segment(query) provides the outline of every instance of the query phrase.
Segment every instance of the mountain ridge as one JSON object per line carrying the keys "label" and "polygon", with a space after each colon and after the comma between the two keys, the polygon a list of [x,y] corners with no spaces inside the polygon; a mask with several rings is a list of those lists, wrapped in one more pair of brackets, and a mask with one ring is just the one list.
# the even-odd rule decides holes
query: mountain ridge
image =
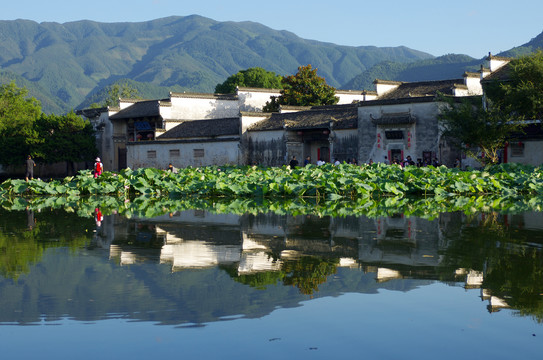
{"label": "mountain ridge", "polygon": [[102,23],[89,20],[82,20],[65,23],[45,22],[39,23],[29,20],[16,20],[0,21],[0,71],[7,72],[20,76],[48,92],[47,98],[59,98],[64,110],[80,106],[87,95],[120,79],[126,78],[160,87],[177,86],[185,91],[212,92],[215,86],[240,70],[252,67],[261,67],[281,75],[294,74],[300,65],[311,64],[319,69],[319,75],[324,77],[331,86],[339,87],[360,72],[384,60],[403,62],[432,58],[432,55],[405,47],[387,48],[369,47],[351,47],[303,39],[286,30],[274,30],[256,22],[220,22],[197,15],[183,17],[174,16],[142,22]]}
{"label": "mountain ridge", "polygon": [[[318,74],[326,79],[328,84],[340,89],[371,90],[374,77],[402,81],[435,80],[440,76],[461,77],[463,71],[473,68],[478,60],[462,55],[451,54],[437,58],[427,53],[406,47],[348,46],[300,38],[288,30],[275,30],[256,22],[248,21],[239,22],[229,21],[221,22],[198,15],[171,16],[148,21],[103,23],[90,20],[81,20],[64,23],[48,22],[37,23],[31,20],[0,20],[0,83],[12,79],[28,88],[30,93],[41,101],[45,112],[64,112],[90,105],[91,99],[96,100],[96,94],[106,87],[120,81],[128,80],[149,92],[140,94],[144,97],[159,94],[166,96],[169,90],[193,92],[213,92],[216,85],[241,70],[257,66],[284,76],[294,74],[299,66],[310,64],[318,69]],[[517,53],[533,49],[525,44]]]}

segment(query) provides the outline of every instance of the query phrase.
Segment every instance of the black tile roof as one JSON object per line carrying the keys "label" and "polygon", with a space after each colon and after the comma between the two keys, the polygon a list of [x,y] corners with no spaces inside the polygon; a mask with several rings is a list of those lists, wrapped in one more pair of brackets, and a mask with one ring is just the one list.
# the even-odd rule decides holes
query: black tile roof
{"label": "black tile roof", "polygon": [[482,83],[487,83],[493,81],[507,81],[510,79],[511,69],[509,64],[507,64],[492,72],[490,74],[483,78]]}
{"label": "black tile roof", "polygon": [[349,104],[349,106],[331,106],[296,112],[282,113],[273,113],[270,117],[255,124],[248,129],[250,131],[256,131],[279,130],[285,128],[291,130],[296,130],[318,128],[330,128],[331,121],[333,129],[356,129],[358,124],[358,107],[354,105]]}
{"label": "black tile roof", "polygon": [[453,95],[452,89],[456,87],[464,87],[465,85],[463,79],[455,79],[451,80],[429,81],[422,82],[402,83],[394,90],[379,97],[380,100],[393,99],[416,97],[435,96],[439,92],[446,95]]}
{"label": "black tile roof", "polygon": [[113,120],[136,118],[149,117],[153,117],[160,116],[160,100],[149,100],[147,101],[140,101],[133,104],[115,114],[109,117]]}
{"label": "black tile roof", "polygon": [[195,120],[184,121],[159,137],[160,140],[165,139],[176,139],[198,137],[211,137],[231,135],[239,135],[240,129],[240,121],[239,116],[235,118],[223,118],[217,119]]}
{"label": "black tile roof", "polygon": [[375,125],[391,125],[408,124],[412,124],[416,122],[416,119],[409,113],[390,113],[388,114],[382,114],[379,118],[375,118],[370,114],[372,121]]}

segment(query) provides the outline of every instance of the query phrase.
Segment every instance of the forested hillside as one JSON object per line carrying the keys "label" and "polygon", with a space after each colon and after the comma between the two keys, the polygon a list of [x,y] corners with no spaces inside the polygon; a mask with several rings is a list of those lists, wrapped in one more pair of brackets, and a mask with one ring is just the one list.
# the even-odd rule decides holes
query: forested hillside
{"label": "forested hillside", "polygon": [[340,88],[358,74],[383,61],[403,63],[432,58],[429,54],[403,47],[386,48],[372,47],[350,47],[303,39],[290,32],[273,30],[260,24],[251,22],[220,22],[194,15],[186,17],[169,17],[146,22],[132,23],[101,23],[89,21],[80,21],[61,24],[57,23],[38,23],[26,20],[0,21],[0,71],[7,75],[2,79],[14,78],[18,86],[26,86],[42,103],[45,112],[65,111],[80,106],[88,95],[122,78],[152,85],[157,92],[174,87],[179,91],[212,92],[216,85],[240,70],[258,66],[281,75],[294,74],[300,65],[312,64],[331,86]]}
{"label": "forested hillside", "polygon": [[426,81],[452,79],[461,79],[465,71],[469,71],[473,72],[478,71],[483,63],[483,59],[474,59],[466,55],[460,55],[450,54],[433,59],[423,60],[410,63],[400,63],[387,61],[376,65],[356,76],[350,81],[344,85],[346,89],[374,89],[373,81],[377,79],[401,81],[411,82],[418,81]]}

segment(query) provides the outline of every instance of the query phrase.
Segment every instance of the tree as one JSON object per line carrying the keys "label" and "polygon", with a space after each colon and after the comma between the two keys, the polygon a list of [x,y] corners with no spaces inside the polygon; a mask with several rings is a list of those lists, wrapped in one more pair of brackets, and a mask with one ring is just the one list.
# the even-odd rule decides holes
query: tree
{"label": "tree", "polygon": [[508,113],[512,113],[527,119],[541,119],[543,115],[543,51],[539,51],[531,55],[521,57],[513,60],[507,64],[505,70],[506,74],[504,78],[483,82],[486,95],[493,107],[498,108],[503,112]]}
{"label": "tree", "polygon": [[120,83],[116,83],[105,88],[101,92],[98,96],[103,98],[103,101],[99,103],[94,103],[90,105],[91,108],[108,107],[119,107],[119,98],[138,99],[139,97],[139,93],[137,89],[128,83],[122,82]]}
{"label": "tree", "polygon": [[74,162],[92,161],[98,153],[96,146],[96,141],[93,128],[91,124],[71,111],[70,113],[60,116],[52,114],[50,115],[42,114],[36,121],[36,130],[43,142],[36,147],[36,156],[45,162],[50,164],[60,162],[66,162],[71,169]]}
{"label": "tree", "polygon": [[41,113],[41,106],[38,100],[32,97],[28,97],[28,91],[24,88],[17,87],[13,81],[12,83],[0,86],[0,163],[4,165],[23,164],[24,160],[29,154],[33,155],[33,146],[38,142],[38,138],[33,126],[36,119]]}
{"label": "tree", "polygon": [[447,104],[442,110],[440,117],[444,130],[443,135],[453,142],[457,147],[461,149],[469,156],[474,158],[478,158],[479,150],[483,152],[485,156],[480,159],[483,164],[496,164],[499,160],[499,150],[503,148],[507,141],[511,139],[512,134],[521,131],[524,125],[519,119],[507,113],[502,112],[499,108],[494,108],[484,109],[482,105],[482,97],[472,97],[463,99],[460,104],[455,103],[453,99],[447,98],[441,95],[439,99],[443,101]]}
{"label": "tree", "polygon": [[283,88],[279,97],[271,99],[262,110],[267,111],[277,111],[280,105],[305,106],[309,106],[330,105],[337,104],[339,98],[335,96],[335,88],[327,85],[325,79],[317,75],[317,68],[313,69],[311,64],[299,67],[297,74],[285,77],[282,79]]}
{"label": "tree", "polygon": [[217,84],[215,90],[216,93],[221,93],[226,94],[231,93],[235,93],[237,87],[252,87],[259,88],[282,89],[281,76],[277,75],[273,72],[267,71],[260,67],[256,67],[240,71],[237,73],[229,77],[221,84]]}

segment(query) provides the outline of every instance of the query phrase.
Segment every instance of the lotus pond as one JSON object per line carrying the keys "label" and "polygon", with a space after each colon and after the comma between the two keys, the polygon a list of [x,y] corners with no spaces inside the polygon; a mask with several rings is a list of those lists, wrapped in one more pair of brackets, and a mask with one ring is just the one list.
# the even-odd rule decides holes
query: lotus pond
{"label": "lotus pond", "polygon": [[[525,173],[526,190],[464,196],[448,191],[417,198],[410,193],[360,196],[246,196],[230,197],[204,196],[189,196],[187,178],[176,188],[150,186],[152,173],[132,178],[126,193],[120,187],[108,196],[88,195],[84,187],[75,187],[80,193],[66,191],[63,196],[32,196],[38,189],[71,188],[71,181],[87,181],[89,189],[115,184],[104,179],[90,180],[85,173],[61,182],[5,182],[0,202],[0,343],[4,358],[73,357],[80,359],[173,357],[207,359],[289,359],[359,357],[374,359],[418,358],[423,359],[445,358],[540,359],[543,346],[543,198],[537,195],[538,178],[533,170]],[[503,186],[505,179],[490,173],[484,177]],[[150,185],[137,190],[142,178]]]}

